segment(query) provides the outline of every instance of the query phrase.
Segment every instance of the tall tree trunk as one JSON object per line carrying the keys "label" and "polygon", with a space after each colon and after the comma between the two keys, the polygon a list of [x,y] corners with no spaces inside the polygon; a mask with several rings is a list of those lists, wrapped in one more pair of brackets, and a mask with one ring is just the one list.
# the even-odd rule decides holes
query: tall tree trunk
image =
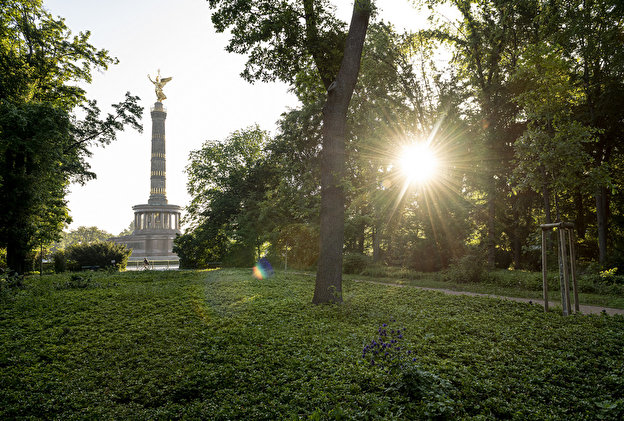
{"label": "tall tree trunk", "polygon": [[578,189],[575,194],[574,199],[576,210],[576,227],[579,238],[584,238],[586,233],[586,223],[583,194]]}
{"label": "tall tree trunk", "polygon": [[511,230],[513,234],[511,240],[511,245],[513,256],[513,264],[516,269],[520,267],[521,261],[522,250],[521,231],[521,218],[520,213],[518,209],[520,200],[518,196],[514,196],[515,201],[513,213],[513,217],[512,226]]}
{"label": "tall tree trunk", "polygon": [[489,268],[492,269],[495,267],[496,250],[495,226],[496,208],[496,202],[495,198],[496,196],[494,184],[495,182],[493,178],[488,182],[490,183],[487,201],[488,212],[487,225],[487,263]]}
{"label": "tall tree trunk", "polygon": [[607,220],[608,214],[607,189],[604,187],[599,187],[596,191],[595,197],[596,199],[596,211],[597,219],[598,237],[599,259],[600,264],[606,264],[607,252]]}
{"label": "tall tree trunk", "polygon": [[[29,247],[29,240],[33,233],[29,226],[25,215],[29,215],[28,208],[33,203],[32,196],[32,190],[22,184],[24,179],[29,176],[27,153],[21,148],[16,151],[9,148],[5,151],[4,161],[6,168],[12,170],[0,175],[4,184],[0,184],[0,203],[2,203],[1,240],[6,244],[7,258],[7,268],[20,274],[25,272],[25,262]],[[5,211],[4,203],[11,204],[11,211]]]}
{"label": "tall tree trunk", "polygon": [[345,136],[347,111],[358,77],[363,47],[371,11],[370,1],[355,0],[351,22],[345,45],[344,53],[338,75],[328,89],[326,102],[323,111],[323,145],[321,167],[320,250],[313,303],[342,302],[342,262],[344,235],[344,213],[345,195],[343,187],[343,180],[345,172]]}
{"label": "tall tree trunk", "polygon": [[373,259],[373,263],[379,263],[381,259],[380,246],[380,234],[376,224],[372,227],[372,237]]}
{"label": "tall tree trunk", "polygon": [[520,227],[516,226],[513,230],[514,230],[514,236],[512,240],[513,260],[514,268],[518,269],[521,265],[522,250],[522,246],[520,236]]}
{"label": "tall tree trunk", "polygon": [[[552,223],[551,209],[550,194],[551,196],[549,185],[544,181],[543,190],[543,196],[545,219],[545,224],[549,224]],[[552,251],[552,230],[548,230],[546,233],[546,248],[548,251]],[[542,173],[545,179],[546,177],[546,172],[544,168],[545,167],[541,167]]]}
{"label": "tall tree trunk", "polygon": [[365,226],[363,223],[358,229],[358,237],[356,243],[357,251],[362,254],[364,253],[365,235]]}
{"label": "tall tree trunk", "polygon": [[7,265],[9,269],[16,272],[20,274],[24,273],[26,257],[27,254],[19,242],[11,240],[7,244]]}
{"label": "tall tree trunk", "polygon": [[551,209],[550,198],[550,191],[548,187],[544,187],[543,196],[544,207],[545,217],[545,223],[548,224],[552,223]]}

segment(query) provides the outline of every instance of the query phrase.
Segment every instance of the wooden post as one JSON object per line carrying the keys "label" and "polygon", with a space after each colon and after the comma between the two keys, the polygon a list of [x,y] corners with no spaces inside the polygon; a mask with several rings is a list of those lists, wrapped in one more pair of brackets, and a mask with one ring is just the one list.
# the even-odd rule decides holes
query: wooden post
{"label": "wooden post", "polygon": [[579,304],[578,289],[575,264],[576,260],[576,254],[575,250],[576,242],[575,233],[573,229],[570,229],[568,235],[569,233],[569,238],[570,258],[571,260],[570,265],[572,281],[575,307],[575,312],[579,313]]}
{"label": "wooden post", "polygon": [[[564,288],[562,291],[562,299],[565,293],[565,310],[564,315],[568,315],[571,314],[571,307],[569,290],[569,280],[567,260],[567,250],[565,234],[567,230],[563,228],[559,228],[560,246],[561,250]],[[562,304],[563,306],[563,299]]]}
{"label": "wooden post", "polygon": [[576,259],[575,245],[576,241],[574,234],[574,224],[567,222],[555,222],[557,223],[544,224],[540,225],[542,232],[542,275],[545,305],[544,303],[545,312],[548,310],[548,303],[547,298],[548,294],[547,275],[546,231],[558,229],[559,239],[557,250],[561,296],[562,312],[564,316],[568,316],[571,312],[570,290],[567,260],[567,248],[565,235],[568,234],[568,242],[570,250],[570,271],[572,278],[574,290],[575,307],[575,311],[579,312],[578,287],[576,277],[575,263]]}
{"label": "wooden post", "polygon": [[546,238],[546,229],[542,228],[542,271],[543,285],[544,307],[544,311],[548,313],[549,302],[548,302],[547,265],[547,261]]}

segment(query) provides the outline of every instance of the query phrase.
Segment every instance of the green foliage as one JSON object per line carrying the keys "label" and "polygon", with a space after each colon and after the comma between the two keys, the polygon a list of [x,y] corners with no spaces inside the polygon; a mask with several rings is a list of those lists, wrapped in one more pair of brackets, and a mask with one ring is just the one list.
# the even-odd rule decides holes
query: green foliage
{"label": "green foliage", "polygon": [[310,224],[295,223],[279,227],[277,239],[273,241],[270,251],[270,256],[274,256],[273,260],[282,262],[287,259],[288,267],[298,269],[306,269],[314,267],[318,259],[319,251],[319,237],[318,226]]}
{"label": "green foliage", "polygon": [[440,272],[439,276],[441,280],[454,283],[472,283],[485,282],[488,276],[486,260],[480,253],[469,253],[453,262],[448,268]]}
{"label": "green foliage", "polygon": [[452,388],[451,383],[420,367],[413,351],[405,347],[407,333],[405,327],[396,327],[396,320],[391,319],[388,323],[384,323],[378,328],[376,338],[363,348],[362,359],[381,370],[391,388],[406,396],[411,400],[423,402],[423,414],[427,419],[438,418],[448,418],[456,411],[455,406],[458,404],[448,397]]}
{"label": "green foliage", "polygon": [[15,291],[15,290],[23,287],[24,276],[16,272],[10,270],[0,269],[0,299],[5,299],[10,293]]}
{"label": "green foliage", "polygon": [[83,270],[85,268],[113,268],[117,270],[125,270],[131,251],[123,245],[110,242],[96,242],[87,244],[76,244],[67,248],[66,250],[57,252],[54,256],[55,264],[55,268],[61,269],[66,268],[75,271]]}
{"label": "green foliage", "polygon": [[524,51],[523,58],[515,75],[527,89],[516,95],[515,100],[522,108],[527,117],[527,128],[524,133],[514,144],[517,166],[514,170],[519,187],[529,187],[538,192],[548,189],[558,194],[570,194],[576,191],[592,192],[596,185],[606,183],[606,173],[588,151],[597,140],[595,128],[589,127],[575,119],[572,110],[582,102],[586,100],[585,93],[575,85],[570,74],[572,65],[560,55],[560,47],[543,44],[529,45]]}
{"label": "green foliage", "polygon": [[119,233],[118,236],[123,236],[130,235],[134,232],[135,228],[135,223],[133,219],[129,225],[129,226]]}
{"label": "green foliage", "polygon": [[[543,287],[542,272],[517,271],[505,270],[497,270],[490,272],[476,283],[484,283],[504,287],[510,287],[526,291],[542,291]],[[624,277],[620,276],[615,276],[612,278],[605,278],[598,273],[594,273],[587,271],[580,271],[577,275],[577,281],[580,294],[581,293],[608,295],[616,297],[624,297]],[[558,291],[560,287],[560,281],[558,272],[549,272],[547,278],[548,286],[550,291]]]}
{"label": "green foliage", "polygon": [[62,273],[66,271],[67,269],[67,256],[65,250],[61,249],[53,253],[52,257],[54,264],[54,269],[55,273]]}
{"label": "green foliage", "polygon": [[226,267],[252,267],[256,261],[255,259],[254,248],[240,243],[234,243],[229,246],[226,256],[224,257],[223,264]]}
{"label": "green foliage", "polygon": [[95,226],[88,227],[84,226],[81,226],[68,232],[63,232],[59,241],[53,244],[52,249],[53,251],[65,249],[73,245],[80,244],[88,244],[96,242],[103,242],[114,236],[112,234],[100,229]]}
{"label": "green foliage", "polygon": [[182,267],[206,267],[208,262],[221,261],[232,266],[253,266],[256,250],[263,242],[263,227],[268,218],[264,214],[265,210],[261,206],[268,185],[273,182],[274,172],[262,156],[262,150],[268,139],[268,134],[256,125],[243,130],[234,131],[224,142],[206,142],[201,149],[191,152],[189,164],[186,169],[188,177],[187,187],[192,199],[187,209],[187,220],[190,224],[190,230],[175,240],[175,251],[180,257]]}
{"label": "green foliage", "polygon": [[370,263],[370,258],[364,254],[351,252],[348,252],[343,254],[343,272],[347,274],[360,274]]}
{"label": "green foliage", "polygon": [[406,328],[394,328],[395,319],[391,319],[388,323],[383,323],[379,328],[375,339],[363,349],[362,357],[373,366],[379,368],[388,379],[390,387],[412,400],[426,402],[423,413],[428,419],[435,418],[446,418],[453,414],[456,403],[451,399],[447,397],[447,392],[450,388],[450,383],[441,379],[434,374],[420,368],[417,363],[417,358],[413,357],[412,350],[405,348],[404,343]]}
{"label": "green foliage", "polygon": [[225,249],[227,242],[227,238],[222,233],[209,227],[201,226],[193,230],[187,230],[186,234],[178,235],[174,238],[173,252],[177,254],[179,258],[179,267],[182,269],[196,268],[203,269],[210,267],[212,263],[221,261],[225,253]]}
{"label": "green foliage", "polygon": [[247,64],[240,76],[249,81],[272,81],[278,79],[292,84],[303,79],[299,77],[312,62],[312,55],[316,55],[315,60],[319,75],[327,87],[335,77],[341,62],[346,34],[344,23],[334,17],[334,8],[325,1],[288,2],[272,0],[253,1],[249,0],[238,1],[208,0],[211,8],[216,9],[211,15],[211,19],[218,33],[231,29],[231,38],[226,50],[232,52],[248,54]]}
{"label": "green foliage", "polygon": [[420,279],[425,275],[421,272],[412,270],[408,268],[394,266],[376,265],[369,265],[361,271],[361,275],[377,278],[409,279]]}
{"label": "green foliage", "polygon": [[600,270],[595,265],[591,265],[580,272],[579,281],[579,291],[586,292],[624,297],[624,276],[617,273],[618,269],[617,267],[611,268],[612,269]]}
{"label": "green foliage", "polygon": [[600,278],[607,281],[613,281],[616,279],[616,275],[619,268],[615,267],[610,269],[602,271],[599,274]]}
{"label": "green foliage", "polygon": [[32,248],[49,244],[57,240],[64,225],[70,222],[65,196],[70,182],[83,183],[95,177],[86,160],[91,155],[90,148],[96,145],[105,145],[116,139],[117,132],[129,126],[141,131],[140,118],[143,109],[138,104],[138,98],[127,93],[125,100],[112,106],[115,112],[102,116],[96,102],[87,100],[85,90],[77,85],[91,82],[92,69],[103,70],[117,61],[104,50],[99,50],[88,43],[90,34],[86,32],[73,36],[61,18],[55,18],[44,9],[41,1],[13,0],[0,7],[0,202],[4,205],[0,216],[0,246],[7,248],[7,265],[18,272],[24,271],[26,255]]}
{"label": "green foliage", "polygon": [[60,290],[65,289],[77,289],[94,288],[101,287],[99,283],[93,281],[92,275],[83,276],[75,274],[71,274],[69,280],[63,283],[56,283],[53,285],[54,289]]}
{"label": "green foliage", "polygon": [[[372,21],[368,27],[358,80],[347,115],[345,155],[346,173],[340,184],[345,193],[344,250],[373,256],[377,266],[371,270],[383,273],[382,264],[422,271],[440,271],[475,245],[488,250],[488,268],[539,269],[539,224],[556,218],[576,223],[581,258],[598,258],[597,241],[606,235],[610,255],[602,264],[621,267],[624,234],[621,139],[623,134],[624,50],[618,40],[622,30],[621,7],[611,0],[540,3],[481,0],[469,2],[456,0],[450,2],[459,12],[457,20],[451,22],[431,16],[432,30],[403,35],[381,21]],[[185,255],[190,267],[205,267],[207,261],[247,262],[268,241],[271,261],[283,263],[287,252],[290,268],[317,266],[320,195],[323,131],[323,109],[336,65],[342,54],[345,24],[337,21],[328,2],[310,0],[299,2],[210,0],[213,22],[219,31],[232,30],[228,51],[250,52],[243,75],[250,81],[280,79],[290,84],[302,105],[282,115],[277,135],[263,143],[258,161],[242,159],[245,147],[215,143],[192,156],[199,163],[224,161],[221,152],[235,156],[234,164],[193,168],[195,230],[180,240],[180,256]],[[403,143],[426,138],[442,157],[440,179],[423,189],[404,185],[396,163]],[[442,42],[452,49],[452,58],[445,67],[436,59],[437,49]],[[461,279],[478,279],[478,273],[452,268]],[[209,191],[212,178],[222,181],[222,191]],[[605,285],[592,281],[582,283],[587,290]],[[240,182],[218,174],[231,169]],[[444,2],[433,0],[425,2],[434,9]],[[250,182],[252,176],[263,182]],[[602,213],[606,222],[597,221]]]}
{"label": "green foliage", "polygon": [[[69,274],[26,278],[22,289],[9,300],[0,301],[0,417],[6,419],[42,417],[54,418],[159,419],[300,419],[433,419],[436,415],[453,419],[621,419],[624,414],[624,368],[622,359],[624,319],[620,316],[562,316],[530,305],[486,298],[453,296],[432,292],[344,281],[342,306],[315,306],[308,301],[313,284],[311,276],[278,273],[269,280],[254,280],[249,270],[93,273],[92,278],[99,288],[54,288],[71,280]],[[394,379],[362,358],[362,350],[382,323],[392,317],[400,322],[403,346],[417,362]]]}

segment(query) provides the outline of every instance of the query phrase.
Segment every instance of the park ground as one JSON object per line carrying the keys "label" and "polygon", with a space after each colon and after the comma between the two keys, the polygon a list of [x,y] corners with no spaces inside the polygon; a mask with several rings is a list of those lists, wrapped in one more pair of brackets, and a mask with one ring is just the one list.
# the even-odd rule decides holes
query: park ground
{"label": "park ground", "polygon": [[[0,299],[0,418],[5,419],[397,419],[622,419],[624,415],[624,316],[603,314],[563,317],[557,310],[546,313],[537,305],[484,297],[446,294],[423,289],[357,281],[392,282],[384,278],[346,277],[342,305],[313,305],[314,274],[279,272],[270,279],[255,280],[248,269],[220,270],[69,274],[27,278],[23,286],[4,292]],[[374,353],[383,337],[397,341],[388,356]],[[430,286],[437,280],[421,278],[391,281],[413,286]],[[499,287],[466,285],[465,289],[487,288],[486,294]]]}

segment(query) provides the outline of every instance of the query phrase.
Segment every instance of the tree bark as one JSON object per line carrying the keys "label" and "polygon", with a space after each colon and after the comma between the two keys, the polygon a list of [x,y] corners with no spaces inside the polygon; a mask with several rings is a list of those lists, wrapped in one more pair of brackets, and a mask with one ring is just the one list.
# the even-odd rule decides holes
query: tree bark
{"label": "tree bark", "polygon": [[360,224],[362,225],[358,227],[358,235],[356,243],[356,247],[358,252],[362,254],[364,254],[365,234],[365,230],[366,226],[364,224]]}
{"label": "tree bark", "polygon": [[372,237],[373,259],[373,263],[379,263],[381,259],[380,246],[380,234],[376,224],[374,225],[372,229]]}
{"label": "tree bark", "polygon": [[347,111],[358,77],[362,51],[371,11],[370,2],[355,0],[351,22],[345,45],[344,53],[338,75],[328,88],[327,98],[323,111],[323,145],[321,167],[320,250],[313,303],[342,302],[342,261],[344,237],[344,216],[345,194],[343,186],[343,180],[345,172],[345,136]]}
{"label": "tree bark", "polygon": [[585,211],[585,207],[583,195],[579,190],[576,191],[574,200],[576,209],[576,227],[579,238],[584,238],[586,233],[587,223],[586,225]]}
{"label": "tree bark", "polygon": [[544,205],[545,219],[545,223],[548,224],[552,223],[551,209],[550,200],[550,192],[548,188],[549,187],[544,187],[543,196]]}
{"label": "tree bark", "polygon": [[25,273],[24,272],[26,256],[27,254],[22,245],[15,241],[10,240],[7,244],[6,251],[7,249],[7,267],[11,270],[21,274]]}
{"label": "tree bark", "polygon": [[[550,194],[550,189],[547,183],[544,181],[543,192],[543,197],[545,217],[545,224],[549,224],[552,223],[551,209]],[[551,235],[552,231],[548,230],[546,233],[546,246],[547,250],[552,251],[552,239]],[[541,170],[545,180],[546,178],[546,171],[542,166]]]}
{"label": "tree bark", "polygon": [[520,223],[521,219],[520,213],[518,210],[519,205],[517,204],[520,200],[517,195],[514,198],[516,202],[514,205],[513,218],[514,218],[511,224],[511,232],[513,233],[511,237],[511,245],[513,256],[513,264],[516,269],[520,268],[521,262],[522,252],[521,229]]}
{"label": "tree bark", "polygon": [[519,227],[515,227],[514,230],[515,234],[512,240],[513,256],[513,260],[514,268],[519,269],[521,266],[522,250],[522,246],[520,238]]}
{"label": "tree bark", "polygon": [[5,184],[0,186],[0,203],[3,202],[2,229],[1,241],[6,244],[7,258],[7,268],[20,274],[24,273],[26,256],[28,251],[28,240],[30,231],[24,215],[28,214],[26,207],[32,203],[30,190],[20,185],[20,181],[29,175],[28,160],[23,146],[16,151],[9,148],[5,151],[4,161],[6,168],[10,170],[0,176]]}
{"label": "tree bark", "polygon": [[596,192],[595,196],[596,200],[596,210],[598,234],[599,261],[602,265],[606,263],[607,255],[607,208],[608,210],[607,201],[607,191],[605,187],[599,187]]}
{"label": "tree bark", "polygon": [[493,177],[489,182],[490,184],[487,199],[488,214],[487,223],[487,264],[490,270],[495,268],[496,254],[496,219],[495,221],[496,213],[496,196],[494,182],[495,184]]}

